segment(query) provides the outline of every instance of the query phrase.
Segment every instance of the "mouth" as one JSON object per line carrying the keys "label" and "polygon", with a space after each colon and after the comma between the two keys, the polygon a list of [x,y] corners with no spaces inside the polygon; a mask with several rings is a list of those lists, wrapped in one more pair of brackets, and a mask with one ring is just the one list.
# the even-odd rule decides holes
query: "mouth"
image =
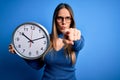
{"label": "mouth", "polygon": [[65,27],[63,26],[62,25],[61,30],[65,30]]}

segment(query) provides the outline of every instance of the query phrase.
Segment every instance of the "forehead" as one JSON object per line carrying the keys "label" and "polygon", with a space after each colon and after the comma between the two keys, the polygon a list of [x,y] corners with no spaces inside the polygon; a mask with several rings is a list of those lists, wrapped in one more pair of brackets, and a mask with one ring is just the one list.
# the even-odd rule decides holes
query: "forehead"
{"label": "forehead", "polygon": [[65,8],[63,8],[58,11],[58,16],[64,16],[62,17],[69,16],[70,16],[70,12]]}

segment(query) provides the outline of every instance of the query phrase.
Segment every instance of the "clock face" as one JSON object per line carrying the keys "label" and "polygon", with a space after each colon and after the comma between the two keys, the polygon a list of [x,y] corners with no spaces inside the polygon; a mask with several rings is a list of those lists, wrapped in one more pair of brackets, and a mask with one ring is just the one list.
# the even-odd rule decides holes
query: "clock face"
{"label": "clock face", "polygon": [[40,57],[41,55],[45,53],[49,45],[49,35],[46,29],[41,25],[37,23],[25,23],[23,24],[22,24],[19,26],[17,28],[14,32],[13,35],[13,45],[17,54],[24,58],[29,59],[36,59]]}

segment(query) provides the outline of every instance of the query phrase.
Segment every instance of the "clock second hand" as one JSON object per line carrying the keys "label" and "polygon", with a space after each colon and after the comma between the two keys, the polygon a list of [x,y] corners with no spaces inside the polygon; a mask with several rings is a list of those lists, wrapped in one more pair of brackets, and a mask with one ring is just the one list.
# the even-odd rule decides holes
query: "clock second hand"
{"label": "clock second hand", "polygon": [[31,36],[30,47],[32,46],[31,40],[33,43],[32,39],[33,31],[31,31]]}

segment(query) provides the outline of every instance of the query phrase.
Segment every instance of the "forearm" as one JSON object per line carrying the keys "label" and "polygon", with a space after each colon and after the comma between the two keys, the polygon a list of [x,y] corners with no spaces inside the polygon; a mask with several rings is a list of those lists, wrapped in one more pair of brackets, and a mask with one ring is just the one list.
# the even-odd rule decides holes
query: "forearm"
{"label": "forearm", "polygon": [[84,38],[85,37],[81,36],[80,40],[74,41],[74,45],[72,46],[74,51],[78,52],[79,51],[83,48],[84,44],[85,40],[84,42]]}
{"label": "forearm", "polygon": [[44,65],[44,63],[42,59],[40,57],[39,59],[31,60],[24,59],[28,65],[29,65],[33,68],[37,70],[41,69]]}

